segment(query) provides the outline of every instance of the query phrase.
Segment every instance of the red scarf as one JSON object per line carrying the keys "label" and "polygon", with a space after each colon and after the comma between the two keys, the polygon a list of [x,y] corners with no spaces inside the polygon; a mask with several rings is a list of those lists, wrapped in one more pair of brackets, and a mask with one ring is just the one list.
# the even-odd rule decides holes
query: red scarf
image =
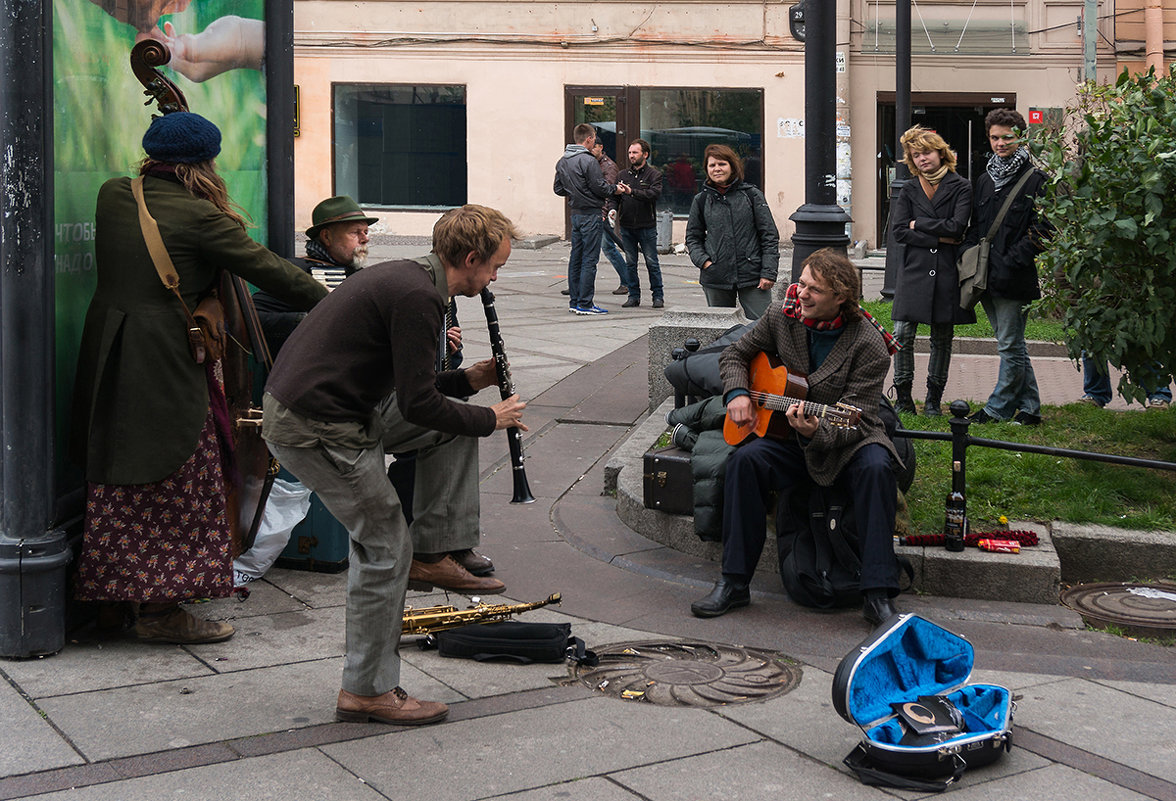
{"label": "red scarf", "polygon": [[[844,327],[844,314],[838,314],[833,320],[820,321],[804,318],[801,314],[799,307],[799,284],[793,283],[786,288],[782,312],[787,317],[801,321],[807,326],[816,330],[835,330]],[[882,334],[891,355],[897,352],[901,347],[891,334],[887,331],[863,308],[859,307],[861,314],[870,323]]]}

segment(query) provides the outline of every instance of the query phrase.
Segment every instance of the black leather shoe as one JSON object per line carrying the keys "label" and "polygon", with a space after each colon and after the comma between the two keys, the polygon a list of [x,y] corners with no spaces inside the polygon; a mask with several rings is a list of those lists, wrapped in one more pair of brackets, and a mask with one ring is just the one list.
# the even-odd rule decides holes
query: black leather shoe
{"label": "black leather shoe", "polygon": [[993,422],[1002,422],[989,414],[982,408],[968,418],[972,424],[985,424]]}
{"label": "black leather shoe", "polygon": [[725,578],[718,580],[709,595],[691,604],[691,610],[694,615],[700,617],[719,617],[734,608],[746,606],[750,603],[750,593],[748,585],[739,585]]}
{"label": "black leather shoe", "polygon": [[863,606],[863,613],[865,620],[873,626],[877,626],[898,613],[892,604],[889,598],[883,595],[879,597],[866,599]]}
{"label": "black leather shoe", "polygon": [[623,308],[628,308],[640,306],[640,299],[628,298],[622,305]]}

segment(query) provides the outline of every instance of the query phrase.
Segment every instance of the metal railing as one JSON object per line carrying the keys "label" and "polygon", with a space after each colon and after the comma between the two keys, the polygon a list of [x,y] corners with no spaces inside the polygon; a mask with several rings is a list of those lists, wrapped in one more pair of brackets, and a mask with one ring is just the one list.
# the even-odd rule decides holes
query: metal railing
{"label": "metal railing", "polygon": [[895,433],[895,437],[952,442],[952,491],[961,493],[966,501],[966,454],[968,446],[975,446],[1116,464],[1137,467],[1176,471],[1176,462],[1172,462],[1111,454],[975,437],[969,434],[971,422],[967,417],[971,410],[967,402],[958,400],[951,403],[950,432],[918,431],[899,427]]}

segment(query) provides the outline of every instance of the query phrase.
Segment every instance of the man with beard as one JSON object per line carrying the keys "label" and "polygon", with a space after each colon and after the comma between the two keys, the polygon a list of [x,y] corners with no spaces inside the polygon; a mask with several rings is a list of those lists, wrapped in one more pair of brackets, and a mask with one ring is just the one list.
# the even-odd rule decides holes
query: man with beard
{"label": "man with beard", "polygon": [[645,139],[636,139],[629,145],[627,153],[630,167],[619,175],[618,182],[628,187],[628,192],[618,196],[620,231],[626,260],[628,297],[623,307],[634,307],[640,305],[640,282],[637,270],[638,247],[643,254],[649,277],[653,308],[664,307],[663,285],[657,249],[656,204],[662,192],[662,173],[648,164],[650,145]]}
{"label": "man with beard", "polygon": [[[386,453],[397,453],[400,460],[389,473],[407,510],[414,551],[412,578],[416,587],[429,585],[459,592],[501,593],[505,583],[487,576],[495,569],[490,559],[474,551],[480,540],[480,517],[477,496],[447,497],[445,482],[431,480],[431,475],[458,475],[477,466],[477,439],[447,436],[412,425],[399,418],[396,435],[385,436]],[[367,216],[350,196],[338,196],[319,203],[312,212],[312,225],[307,231],[306,258],[290,260],[305,270],[343,271],[348,278],[366,266],[369,237],[368,226],[379,219]],[[262,577],[284,549],[294,528],[308,514],[310,490],[301,483],[278,477],[252,548],[234,561],[234,584],[239,587]],[[263,292],[253,295],[260,321],[274,358],[305,314],[293,310]],[[445,362],[439,356],[437,369],[455,369],[460,361],[461,329],[455,325],[447,326],[445,345],[438,343],[438,354],[443,347],[451,357]],[[418,482],[415,475],[419,460],[426,474]],[[449,299],[450,321],[456,323],[455,304]]]}
{"label": "man with beard", "polygon": [[[343,282],[301,323],[286,342],[266,385],[262,434],[277,457],[317,494],[329,511],[348,529],[351,545],[346,608],[346,655],[335,717],[343,721],[424,724],[442,720],[448,711],[444,704],[413,699],[400,686],[399,646],[406,587],[421,576],[413,556],[414,541],[386,472],[385,453],[417,447],[417,482],[441,500],[439,508],[424,510],[415,502],[414,528],[425,514],[457,517],[462,508],[477,507],[478,477],[476,438],[522,424],[523,404],[516,395],[488,407],[454,401],[497,383],[494,359],[483,360],[467,368],[438,373],[435,368],[436,345],[444,334],[444,311],[451,297],[478,297],[508,260],[517,229],[502,213],[490,208],[468,205],[448,210],[434,226],[433,251],[421,259],[390,261],[368,267]],[[458,451],[447,466],[425,456],[427,446],[446,442]],[[404,435],[412,428],[421,442],[409,444]]]}

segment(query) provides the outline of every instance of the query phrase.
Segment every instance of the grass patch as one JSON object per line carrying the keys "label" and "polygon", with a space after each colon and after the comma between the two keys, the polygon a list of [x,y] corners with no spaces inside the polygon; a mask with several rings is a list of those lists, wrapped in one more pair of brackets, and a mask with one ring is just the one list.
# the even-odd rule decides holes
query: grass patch
{"label": "grass patch", "polygon": [[[1040,318],[1031,313],[1026,326],[1026,339],[1058,343],[1067,342],[1068,337],[1060,321]],[[977,319],[975,324],[955,326],[954,333],[956,338],[994,338],[994,332],[987,318],[983,308],[978,304],[975,308]],[[893,331],[893,323],[891,317],[891,303],[886,301],[871,301],[860,304],[889,331]],[[929,334],[929,325],[919,325],[918,334]]]}
{"label": "grass patch", "polygon": [[[992,530],[1002,514],[1011,520],[1049,521],[1057,518],[1072,523],[1100,524],[1133,529],[1176,531],[1176,472],[1122,466],[1091,461],[970,446],[967,452],[967,501],[972,530]],[[1005,422],[971,427],[971,435],[984,438],[1176,462],[1176,408],[1138,412],[1112,412],[1077,403],[1058,407],[1043,407],[1045,422],[1041,427],[1024,427]],[[913,533],[940,533],[944,522],[944,500],[951,487],[951,443],[914,440],[917,464],[915,481],[907,495]],[[909,429],[949,432],[948,417],[934,418],[902,414],[902,424]]]}

